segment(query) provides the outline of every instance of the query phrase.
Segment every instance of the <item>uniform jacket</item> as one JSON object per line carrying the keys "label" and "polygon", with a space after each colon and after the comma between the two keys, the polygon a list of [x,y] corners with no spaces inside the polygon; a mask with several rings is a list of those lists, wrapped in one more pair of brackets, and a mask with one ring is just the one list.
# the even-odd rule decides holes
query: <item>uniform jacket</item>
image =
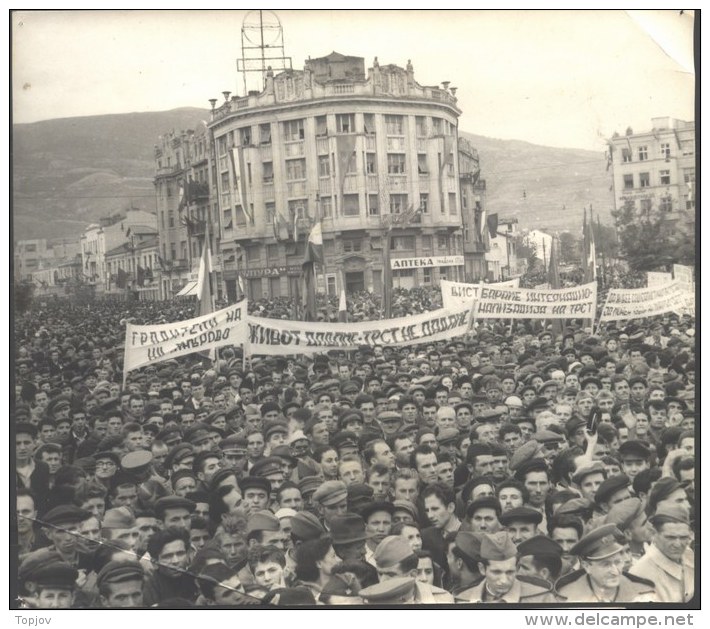
{"label": "uniform jacket", "polygon": [[417,582],[415,589],[415,603],[420,604],[440,604],[455,603],[454,598],[451,593],[441,588],[421,582]]}
{"label": "uniform jacket", "polygon": [[[564,585],[558,587],[558,592],[564,603],[596,603],[600,602],[594,593],[589,579],[585,571],[578,578]],[[654,588],[647,583],[635,582],[625,575],[621,575],[619,587],[614,602],[656,602],[656,596]]]}
{"label": "uniform jacket", "polygon": [[498,599],[494,599],[485,592],[486,584],[485,579],[478,584],[460,593],[456,597],[456,602],[461,603],[477,603],[486,602],[509,603],[556,603],[557,599],[552,591],[543,587],[529,583],[523,582],[516,578],[511,589],[505,595]]}
{"label": "uniform jacket", "polygon": [[629,569],[631,573],[654,581],[658,602],[676,603],[687,602],[694,596],[694,552],[689,548],[685,550],[680,563],[674,562],[664,555],[655,545],[651,545],[643,556]]}

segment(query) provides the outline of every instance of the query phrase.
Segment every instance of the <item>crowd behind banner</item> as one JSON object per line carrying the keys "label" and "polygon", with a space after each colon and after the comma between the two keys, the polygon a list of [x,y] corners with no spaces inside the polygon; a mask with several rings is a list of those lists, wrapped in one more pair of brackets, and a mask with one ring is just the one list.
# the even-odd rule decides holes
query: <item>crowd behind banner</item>
{"label": "crowd behind banner", "polygon": [[[394,290],[391,319],[381,320],[378,298],[367,292],[347,295],[348,323],[337,323],[337,304],[320,297],[318,322],[295,321],[292,303],[284,298],[243,301],[196,319],[192,302],[91,303],[80,307],[59,299],[39,302],[15,317],[13,428],[17,521],[12,533],[18,607],[69,608],[427,604],[693,604],[695,593],[695,319],[676,307],[689,285],[681,270],[670,283],[609,287],[598,299],[595,285],[567,286],[559,291],[500,285],[466,285]],[[447,295],[466,298],[446,308]],[[204,351],[217,347],[217,359],[209,360]],[[608,313],[625,308],[623,321]]]}

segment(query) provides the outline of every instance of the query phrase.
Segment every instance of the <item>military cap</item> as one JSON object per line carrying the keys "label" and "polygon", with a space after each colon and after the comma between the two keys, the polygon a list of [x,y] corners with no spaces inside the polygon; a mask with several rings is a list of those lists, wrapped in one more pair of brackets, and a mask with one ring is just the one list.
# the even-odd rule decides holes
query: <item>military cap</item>
{"label": "military cap", "polygon": [[97,585],[100,589],[104,583],[122,583],[135,580],[142,581],[144,577],[144,570],[141,564],[137,561],[110,561],[100,570],[97,576]]}
{"label": "military cap", "polygon": [[29,434],[33,439],[37,437],[37,427],[33,424],[29,422],[17,422],[15,425],[15,433],[19,435],[20,434]]}
{"label": "military cap", "polygon": [[594,496],[594,502],[598,505],[608,501],[614,493],[622,489],[631,485],[629,477],[624,474],[618,474],[620,475],[611,476],[601,483]]}
{"label": "military cap", "polygon": [[366,603],[379,604],[396,604],[406,602],[410,599],[413,594],[416,583],[414,577],[396,577],[364,588],[359,591],[359,595]]}
{"label": "military cap", "polygon": [[455,442],[459,436],[459,431],[454,428],[444,428],[438,433],[436,437],[436,441],[440,444],[446,444]]}
{"label": "military cap", "polygon": [[578,542],[571,548],[570,554],[576,555],[589,560],[601,560],[612,556],[622,551],[625,548],[617,542],[616,532],[617,530],[616,524],[605,524],[589,532]]}
{"label": "military cap", "polygon": [[159,519],[163,519],[167,510],[170,509],[185,509],[192,513],[196,507],[196,503],[191,500],[177,496],[166,496],[161,498],[160,498],[155,502],[154,509],[156,515]]}
{"label": "military cap", "polygon": [[279,422],[273,422],[264,432],[264,436],[267,441],[271,436],[275,434],[279,434],[288,435],[288,427],[285,423]]}
{"label": "military cap", "polygon": [[291,531],[294,536],[303,541],[318,539],[326,533],[324,527],[315,515],[307,511],[300,511],[291,517]]}
{"label": "military cap", "polygon": [[303,496],[305,497],[315,492],[320,486],[324,482],[322,477],[314,475],[304,476],[299,479],[297,485]]}
{"label": "military cap", "polygon": [[562,515],[573,515],[581,517],[584,519],[590,514],[594,506],[590,500],[580,497],[573,498],[563,503],[555,510],[554,514],[555,516]]}
{"label": "military cap", "polygon": [[366,531],[366,524],[362,517],[353,513],[345,513],[344,515],[333,517],[330,523],[330,532],[333,544],[346,544],[365,540],[369,537]]}
{"label": "military cap", "polygon": [[482,559],[496,561],[506,560],[517,555],[516,547],[507,532],[502,531],[492,534],[484,534],[481,543],[480,555]]}
{"label": "military cap", "polygon": [[194,456],[194,449],[191,444],[184,443],[174,446],[173,448],[168,454],[165,461],[165,465],[168,469],[174,465],[179,464],[181,461],[190,456]]}
{"label": "military cap", "polygon": [[43,522],[51,526],[61,527],[61,525],[83,522],[92,516],[90,512],[73,505],[68,504],[55,507],[46,513],[43,518]]}
{"label": "military cap", "polygon": [[247,441],[245,438],[235,435],[231,435],[219,441],[219,449],[224,453],[230,452],[246,454],[247,450]]}
{"label": "military cap", "polygon": [[321,596],[326,595],[349,597],[356,597],[361,589],[361,585],[357,578],[351,572],[342,574],[332,575],[321,591]]}
{"label": "military cap", "polygon": [[315,502],[323,506],[332,506],[347,498],[347,487],[342,481],[332,480],[323,482],[314,493],[312,499]]}
{"label": "military cap", "polygon": [[184,436],[185,440],[193,445],[199,445],[204,443],[210,439],[210,434],[206,427],[199,425],[195,427],[191,427],[191,430],[187,431]]}
{"label": "military cap", "polygon": [[508,526],[513,522],[524,522],[539,525],[542,521],[542,514],[537,510],[525,506],[521,507],[516,507],[500,514],[498,519],[503,526]]}
{"label": "military cap", "polygon": [[404,499],[397,499],[392,502],[394,508],[393,513],[397,511],[404,511],[410,515],[414,523],[417,523],[419,518],[419,514],[416,506],[411,501]]}
{"label": "military cap", "polygon": [[340,431],[331,437],[329,442],[331,446],[337,449],[348,447],[358,447],[358,438],[355,432],[347,431]]}
{"label": "military cap", "polygon": [[647,511],[650,515],[655,511],[656,505],[663,500],[669,497],[671,494],[679,489],[683,489],[682,485],[674,478],[670,477],[661,477],[654,483],[649,492],[648,497]]}
{"label": "military cap", "polygon": [[136,526],[136,519],[131,509],[125,506],[108,509],[105,513],[100,525],[104,529],[129,529]]}
{"label": "military cap", "polygon": [[263,489],[267,494],[271,494],[271,484],[269,480],[263,477],[259,477],[251,475],[251,476],[244,477],[238,480],[239,488],[243,493],[248,489]]}
{"label": "military cap", "polygon": [[394,512],[394,505],[388,501],[372,501],[366,503],[359,507],[358,513],[366,522],[370,516],[377,512],[383,511],[389,513],[391,516]]}
{"label": "military cap", "polygon": [[270,456],[257,460],[252,467],[250,471],[250,476],[265,477],[271,475],[271,474],[282,473],[281,460],[277,457]]}
{"label": "military cap", "polygon": [[604,524],[615,524],[619,530],[624,531],[638,518],[644,513],[644,504],[639,498],[633,497],[612,506],[603,520]]}
{"label": "military cap", "polygon": [[606,470],[603,463],[600,461],[594,461],[593,463],[583,466],[576,470],[572,477],[573,482],[579,485],[585,477],[595,473],[602,473],[606,479]]}
{"label": "military cap", "polygon": [[158,433],[157,438],[166,443],[176,436],[180,439],[182,438],[181,432],[178,426],[168,426]]}
{"label": "military cap", "polygon": [[62,561],[54,561],[36,570],[33,576],[33,581],[40,587],[63,589],[69,589],[73,590],[76,586],[76,581],[78,577],[78,572],[76,568]]}
{"label": "military cap", "polygon": [[536,556],[555,556],[562,557],[563,550],[559,543],[544,535],[536,535],[520,543],[517,547],[517,552],[520,557],[529,555]]}
{"label": "military cap", "polygon": [[470,559],[477,562],[481,560],[481,545],[483,537],[483,533],[475,533],[463,530],[459,530],[455,538],[455,546],[465,555]]}
{"label": "military cap", "polygon": [[654,514],[649,517],[649,520],[654,527],[659,527],[663,524],[668,523],[682,523],[689,524],[690,522],[688,511],[679,505],[674,504],[672,505],[663,505],[658,508]]}
{"label": "military cap", "polygon": [[247,535],[257,531],[280,531],[280,526],[279,520],[271,511],[261,510],[250,515],[247,522]]}
{"label": "military cap", "polygon": [[525,464],[534,459],[542,456],[543,450],[542,445],[533,439],[531,439],[516,449],[512,455],[509,464],[509,468],[515,472]]}
{"label": "military cap", "polygon": [[121,466],[123,470],[130,473],[137,474],[147,471],[153,459],[151,452],[146,450],[135,450],[124,455],[121,460]]}
{"label": "military cap", "polygon": [[650,458],[651,452],[647,444],[638,440],[628,440],[620,445],[618,449],[619,457],[623,459],[623,457],[628,455],[635,456],[645,459]]}
{"label": "military cap", "polygon": [[396,566],[402,561],[415,554],[409,543],[399,536],[390,535],[384,538],[377,546],[374,551],[373,558],[378,569],[384,569]]}

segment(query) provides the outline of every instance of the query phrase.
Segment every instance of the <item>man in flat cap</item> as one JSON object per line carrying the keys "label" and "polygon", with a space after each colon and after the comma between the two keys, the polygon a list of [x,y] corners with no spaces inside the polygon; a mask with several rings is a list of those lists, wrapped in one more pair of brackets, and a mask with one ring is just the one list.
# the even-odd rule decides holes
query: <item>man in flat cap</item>
{"label": "man in flat cap", "polygon": [[175,496],[167,496],[157,500],[155,504],[155,513],[157,518],[162,521],[163,528],[173,527],[189,531],[191,526],[191,515],[194,511],[196,506],[195,502],[186,498]]}
{"label": "man in flat cap", "polygon": [[553,585],[560,576],[562,568],[562,559],[563,549],[558,543],[543,535],[536,535],[518,544],[517,549],[518,556],[517,569],[518,578],[524,580],[529,579],[533,582],[553,589]]}
{"label": "man in flat cap", "polygon": [[481,543],[479,570],[484,578],[480,583],[458,594],[456,598],[457,602],[466,603],[502,603],[506,604],[517,603],[549,603],[556,602],[555,596],[549,588],[522,581],[516,577],[516,563],[517,553],[516,546],[506,532],[501,531],[493,534],[484,534]]}
{"label": "man in flat cap", "polygon": [[103,607],[112,608],[136,608],[143,607],[143,585],[145,573],[140,563],[136,561],[109,561],[100,571],[97,577],[97,585],[101,603]]}
{"label": "man in flat cap", "polygon": [[[418,558],[408,542],[398,536],[387,536],[376,547],[373,558],[381,584],[388,580],[407,576],[416,577],[417,573]],[[415,593],[413,603],[437,604],[454,602],[453,596],[441,588],[417,581],[415,588]]]}
{"label": "man in flat cap", "polygon": [[644,442],[637,440],[628,440],[618,447],[618,456],[622,464],[623,471],[629,478],[631,482],[639,472],[650,467],[649,461],[651,456],[650,448]]}
{"label": "man in flat cap", "polygon": [[347,486],[341,481],[334,480],[323,482],[316,490],[312,497],[312,502],[318,509],[322,520],[326,528],[330,528],[330,525],[334,517],[344,515],[347,511],[347,499],[348,493]]}
{"label": "man in flat cap", "polygon": [[595,494],[594,499],[595,504],[601,513],[606,514],[615,505],[631,497],[631,482],[628,476],[621,474],[622,475],[612,476],[603,481],[599,486]]}
{"label": "man in flat cap", "polygon": [[653,586],[643,583],[633,581],[623,574],[624,561],[624,547],[616,541],[618,533],[615,524],[605,524],[589,532],[570,550],[579,557],[582,569],[578,576],[571,581],[558,587],[558,592],[565,602],[574,603],[610,603],[655,602],[656,596]]}
{"label": "man in flat cap", "polygon": [[649,518],[654,530],[651,544],[645,554],[630,569],[629,573],[653,581],[656,587],[657,601],[664,603],[687,603],[693,598],[694,592],[695,560],[693,551],[690,547],[693,536],[689,523],[687,511],[680,506],[671,504],[658,507],[654,515]]}
{"label": "man in flat cap", "polygon": [[60,561],[51,561],[46,565],[39,568],[34,574],[33,579],[36,587],[35,592],[36,607],[40,609],[71,609],[75,601],[76,582],[78,575],[77,569],[68,563]]}
{"label": "man in flat cap", "polygon": [[543,516],[540,512],[530,507],[521,506],[508,510],[499,516],[500,523],[507,533],[514,544],[518,545],[536,535],[537,531],[537,527],[541,524]]}

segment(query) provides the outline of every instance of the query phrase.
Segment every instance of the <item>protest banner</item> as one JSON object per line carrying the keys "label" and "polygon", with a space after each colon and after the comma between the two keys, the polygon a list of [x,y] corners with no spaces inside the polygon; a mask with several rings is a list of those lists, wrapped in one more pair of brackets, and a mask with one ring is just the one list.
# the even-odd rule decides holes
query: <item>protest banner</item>
{"label": "protest banner", "polygon": [[647,272],[647,285],[649,288],[653,287],[662,286],[669,283],[673,281],[673,277],[671,273],[659,272]]}
{"label": "protest banner", "polygon": [[685,265],[673,264],[673,279],[681,284],[685,288],[691,290],[693,282],[693,268]]}
{"label": "protest banner", "polygon": [[[463,307],[471,307],[471,301],[478,298],[478,292],[481,284],[474,284],[443,280],[440,280],[440,285],[442,296],[443,308],[456,309]],[[519,285],[519,278],[515,278],[511,280],[490,284],[483,284],[484,286],[505,288],[510,287],[517,288]]]}
{"label": "protest banner", "polygon": [[500,288],[496,286],[480,284],[475,310],[475,318],[552,319],[579,318],[594,318],[596,313],[597,282],[590,283],[569,288],[541,290],[518,288]]}
{"label": "protest banner", "polygon": [[662,286],[634,289],[611,289],[601,313],[600,322],[633,319],[653,316],[669,312],[679,313],[687,307],[687,300],[688,292],[677,280]]}
{"label": "protest banner", "polygon": [[247,338],[247,301],[243,300],[222,310],[188,320],[156,325],[141,325],[127,324],[124,357],[124,374],[143,366],[156,363],[192,353],[228,345],[243,345]]}
{"label": "protest banner", "polygon": [[328,351],[334,349],[351,350],[361,346],[402,346],[444,340],[467,333],[470,314],[469,308],[455,310],[441,309],[409,317],[352,323],[307,322],[271,319],[248,316],[249,333],[248,338],[249,349],[253,354],[272,355],[303,354]]}

